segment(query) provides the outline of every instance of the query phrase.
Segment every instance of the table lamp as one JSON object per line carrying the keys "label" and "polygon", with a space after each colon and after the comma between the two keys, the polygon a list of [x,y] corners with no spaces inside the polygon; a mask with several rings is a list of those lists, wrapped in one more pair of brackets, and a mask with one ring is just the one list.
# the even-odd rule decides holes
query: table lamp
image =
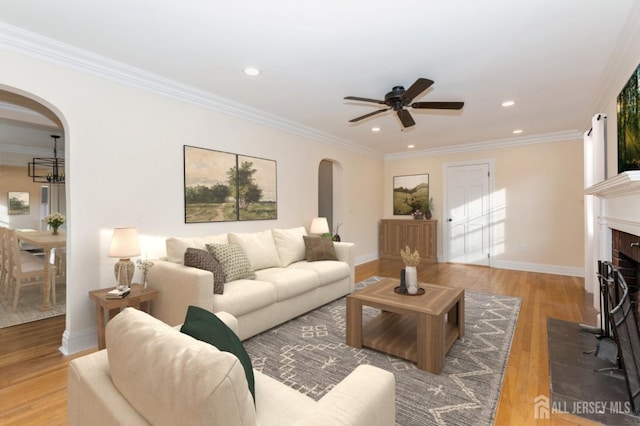
{"label": "table lamp", "polygon": [[117,288],[121,290],[125,290],[129,288],[131,283],[132,278],[135,271],[135,266],[130,257],[141,255],[138,236],[136,228],[130,227],[125,227],[121,228],[115,228],[113,234],[109,251],[109,257],[119,258],[119,261],[115,264],[114,269],[115,276],[117,280]]}
{"label": "table lamp", "polygon": [[329,226],[326,217],[315,217],[312,221],[309,232],[312,234],[322,235],[326,234],[330,234]]}

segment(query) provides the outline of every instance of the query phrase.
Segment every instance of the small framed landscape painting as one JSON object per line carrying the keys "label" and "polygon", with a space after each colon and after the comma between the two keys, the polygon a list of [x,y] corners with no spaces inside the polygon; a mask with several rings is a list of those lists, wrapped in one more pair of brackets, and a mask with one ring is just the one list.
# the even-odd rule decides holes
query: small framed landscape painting
{"label": "small framed landscape painting", "polygon": [[238,193],[238,220],[264,220],[277,219],[277,166],[276,161],[248,156],[238,155],[237,191]]}
{"label": "small framed landscape painting", "polygon": [[410,215],[416,210],[423,210],[429,199],[429,174],[419,174],[415,175],[393,176],[393,215]]}
{"label": "small framed landscape painting", "polygon": [[8,213],[10,215],[30,215],[30,205],[29,192],[8,192],[8,206],[9,204]]}
{"label": "small framed landscape painting", "polygon": [[237,220],[237,211],[235,198],[232,192],[235,187],[236,154],[184,145],[184,183],[185,205],[185,223],[233,221]]}

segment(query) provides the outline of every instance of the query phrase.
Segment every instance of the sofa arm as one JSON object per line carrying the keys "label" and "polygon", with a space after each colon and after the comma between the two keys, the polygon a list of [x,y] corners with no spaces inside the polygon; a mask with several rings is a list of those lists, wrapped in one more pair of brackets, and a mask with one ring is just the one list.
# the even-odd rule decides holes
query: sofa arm
{"label": "sofa arm", "polygon": [[183,323],[187,312],[188,306],[192,305],[200,307],[209,311],[213,310],[213,276],[211,272],[162,260],[154,260],[154,267],[149,270],[148,281],[148,286],[159,291],[158,298],[151,303],[151,315],[172,326]]}
{"label": "sofa arm", "polygon": [[[238,321],[236,317],[229,313],[224,311],[219,311],[214,314],[237,335],[239,331]],[[180,331],[183,324],[181,323],[172,327],[178,331]]]}
{"label": "sofa arm", "polygon": [[395,426],[395,376],[391,372],[367,365],[359,366],[318,401],[316,405],[304,418],[297,421],[296,425],[312,425],[377,426]]}
{"label": "sofa arm", "polygon": [[89,424],[116,425],[130,426],[137,425],[148,425],[147,421],[142,417],[138,413],[120,393],[114,385],[111,379],[106,349],[73,360],[68,364],[67,425],[72,426],[81,426]]}
{"label": "sofa arm", "polygon": [[350,281],[351,291],[355,290],[355,244],[346,242],[334,242],[334,249],[337,257],[339,261],[343,261],[349,265],[350,273]]}

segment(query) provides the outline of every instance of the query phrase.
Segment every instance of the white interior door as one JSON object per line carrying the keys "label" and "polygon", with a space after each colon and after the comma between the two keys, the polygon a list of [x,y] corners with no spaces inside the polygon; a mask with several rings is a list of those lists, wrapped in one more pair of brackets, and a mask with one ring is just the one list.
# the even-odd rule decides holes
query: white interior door
{"label": "white interior door", "polygon": [[448,260],[452,262],[483,265],[489,266],[490,232],[489,207],[490,170],[489,163],[477,163],[479,164],[451,165],[446,167],[447,185],[445,189],[447,194],[447,204],[445,212],[448,240]]}

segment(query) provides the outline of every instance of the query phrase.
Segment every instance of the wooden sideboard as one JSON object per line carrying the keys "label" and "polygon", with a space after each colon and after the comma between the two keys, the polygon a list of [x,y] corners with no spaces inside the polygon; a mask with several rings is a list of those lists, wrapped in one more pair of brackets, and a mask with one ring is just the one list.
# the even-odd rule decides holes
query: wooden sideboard
{"label": "wooden sideboard", "polygon": [[395,219],[384,219],[380,221],[379,238],[379,255],[380,259],[394,260],[401,260],[400,251],[408,245],[412,251],[417,250],[423,263],[437,263],[437,220],[417,220]]}

